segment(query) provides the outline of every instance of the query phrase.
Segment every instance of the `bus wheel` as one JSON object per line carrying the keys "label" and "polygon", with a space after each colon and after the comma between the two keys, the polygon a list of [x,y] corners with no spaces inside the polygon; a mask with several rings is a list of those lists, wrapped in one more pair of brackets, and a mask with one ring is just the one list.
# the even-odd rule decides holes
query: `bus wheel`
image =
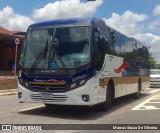
{"label": "bus wheel", "polygon": [[112,94],[113,90],[112,92],[112,86],[109,84],[107,88],[106,94],[106,98],[105,102],[102,103],[99,108],[101,112],[102,111],[104,112],[108,110],[109,110],[112,102]]}
{"label": "bus wheel", "polygon": [[137,87],[137,92],[133,94],[134,98],[138,99],[140,97],[141,93],[140,90],[141,92],[141,82],[139,80]]}

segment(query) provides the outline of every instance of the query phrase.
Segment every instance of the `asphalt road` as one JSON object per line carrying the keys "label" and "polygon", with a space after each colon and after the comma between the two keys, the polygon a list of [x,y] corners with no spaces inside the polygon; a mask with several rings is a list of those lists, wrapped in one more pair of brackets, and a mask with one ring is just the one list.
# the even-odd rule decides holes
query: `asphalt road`
{"label": "asphalt road", "polygon": [[[18,101],[17,94],[11,95],[1,95],[0,98],[0,124],[114,124],[160,124],[160,89],[158,88],[149,88],[143,92],[139,100],[135,99],[130,95],[131,96],[126,96],[115,100],[114,103],[109,111],[105,112],[101,112],[97,110],[97,108],[78,107],[68,106],[59,106],[51,109],[47,109],[43,104],[23,103],[18,103]],[[77,131],[64,130],[60,131],[54,131],[55,132],[87,132],[85,131]],[[144,130],[139,130],[138,132],[160,132],[160,129],[159,131],[151,130],[146,131]],[[111,132],[115,133],[115,131],[99,131],[95,130],[97,131],[86,131],[89,132]],[[122,131],[116,130],[116,132],[128,132],[128,129],[127,131]],[[131,132],[135,132],[137,131],[131,131],[129,130]]]}

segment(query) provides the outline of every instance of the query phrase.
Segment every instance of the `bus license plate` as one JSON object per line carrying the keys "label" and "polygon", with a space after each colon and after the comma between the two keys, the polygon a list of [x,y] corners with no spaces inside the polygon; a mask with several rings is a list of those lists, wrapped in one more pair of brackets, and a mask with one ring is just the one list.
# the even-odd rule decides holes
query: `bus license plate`
{"label": "bus license plate", "polygon": [[47,93],[41,93],[41,98],[44,99],[52,99],[53,98],[53,94]]}

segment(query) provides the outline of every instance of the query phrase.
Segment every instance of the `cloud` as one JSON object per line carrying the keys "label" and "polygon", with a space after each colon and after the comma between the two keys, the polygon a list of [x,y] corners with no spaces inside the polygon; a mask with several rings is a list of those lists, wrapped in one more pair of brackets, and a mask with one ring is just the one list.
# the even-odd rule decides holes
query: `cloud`
{"label": "cloud", "polygon": [[104,19],[107,24],[112,25],[117,28],[130,35],[134,35],[139,33],[143,33],[141,32],[145,29],[139,25],[141,24],[139,23],[143,22],[148,19],[148,16],[144,14],[140,14],[134,13],[133,12],[128,10],[128,11],[125,12],[121,15],[120,15],[116,13],[112,13],[112,17],[108,19]]}
{"label": "cloud", "polygon": [[14,30],[26,30],[29,24],[33,23],[34,21],[30,18],[26,16],[21,15],[14,12],[14,11],[11,7],[7,6],[4,8],[2,9],[4,10],[0,10],[0,19],[1,17],[0,21],[0,25],[9,29]]}
{"label": "cloud", "polygon": [[151,47],[149,49],[152,54],[155,58],[158,64],[160,64],[160,57],[159,59],[160,55],[160,51],[159,53],[160,45],[159,46],[160,42],[160,36],[155,35],[150,33],[146,33],[144,34],[138,34],[134,36],[137,40],[139,40],[143,43],[147,45],[149,47]]}
{"label": "cloud", "polygon": [[148,28],[149,27],[148,29],[151,31],[159,31],[160,30],[159,26],[160,28],[160,19],[157,19],[153,21],[149,24]]}
{"label": "cloud", "polygon": [[52,3],[49,3],[42,8],[34,10],[32,15],[30,16],[25,16],[14,12],[14,10],[9,6],[4,7],[1,11],[0,9],[0,25],[9,29],[14,30],[19,30],[26,31],[27,27],[32,23],[41,21],[45,21],[49,20],[58,19],[78,17],[89,17],[93,15],[96,11],[99,6],[103,3],[103,0],[92,1],[88,2],[80,2],[80,0],[61,0]]}
{"label": "cloud", "polygon": [[151,33],[144,33],[144,31],[148,30],[152,31],[151,30],[155,29],[155,27],[160,26],[160,20],[158,19],[154,21],[153,21],[147,26],[146,27],[142,25],[142,23],[144,24],[149,18],[148,16],[144,14],[140,14],[134,13],[130,11],[127,11],[120,15],[116,13],[112,13],[112,14],[111,18],[105,19],[104,19],[107,24],[112,26],[118,29],[124,33],[126,33],[132,36],[138,40],[143,43],[148,47],[150,47],[149,50],[155,58],[158,64],[159,63],[160,65],[160,51],[159,53],[160,45],[160,36],[157,36]]}
{"label": "cloud", "polygon": [[79,17],[89,17],[93,15],[96,11],[99,6],[103,3],[103,0],[92,1],[84,3],[85,2],[80,2],[80,0],[61,0],[63,1],[58,1],[51,3],[49,3],[42,8],[33,10],[33,14],[32,17],[37,21],[51,20],[56,19],[68,18]]}
{"label": "cloud", "polygon": [[158,7],[157,5],[153,11],[153,15],[156,16],[160,15],[160,5],[158,5]]}
{"label": "cloud", "polygon": [[159,5],[155,7],[153,11],[153,15],[155,16],[159,16],[157,17],[156,18],[156,19],[149,24],[149,30],[154,31],[159,31],[160,30],[159,26],[160,28],[160,17],[159,19],[160,13],[160,5]]}

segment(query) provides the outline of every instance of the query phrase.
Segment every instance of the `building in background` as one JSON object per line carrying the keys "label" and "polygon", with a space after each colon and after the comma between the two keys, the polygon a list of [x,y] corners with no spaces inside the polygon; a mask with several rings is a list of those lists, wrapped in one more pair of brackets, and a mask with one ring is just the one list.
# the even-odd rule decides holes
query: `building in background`
{"label": "building in background", "polygon": [[[14,38],[11,40],[11,37],[13,34],[17,32],[18,31],[11,31],[0,26],[0,76],[11,75],[13,74],[11,73],[12,67],[15,62],[15,49],[16,47],[14,42]],[[18,62],[20,57],[21,47],[23,39],[23,37],[21,36],[17,36],[21,41],[20,40],[20,45],[18,45],[17,50],[17,64]],[[12,41],[13,45],[14,44],[12,48],[11,45],[11,41]]]}

